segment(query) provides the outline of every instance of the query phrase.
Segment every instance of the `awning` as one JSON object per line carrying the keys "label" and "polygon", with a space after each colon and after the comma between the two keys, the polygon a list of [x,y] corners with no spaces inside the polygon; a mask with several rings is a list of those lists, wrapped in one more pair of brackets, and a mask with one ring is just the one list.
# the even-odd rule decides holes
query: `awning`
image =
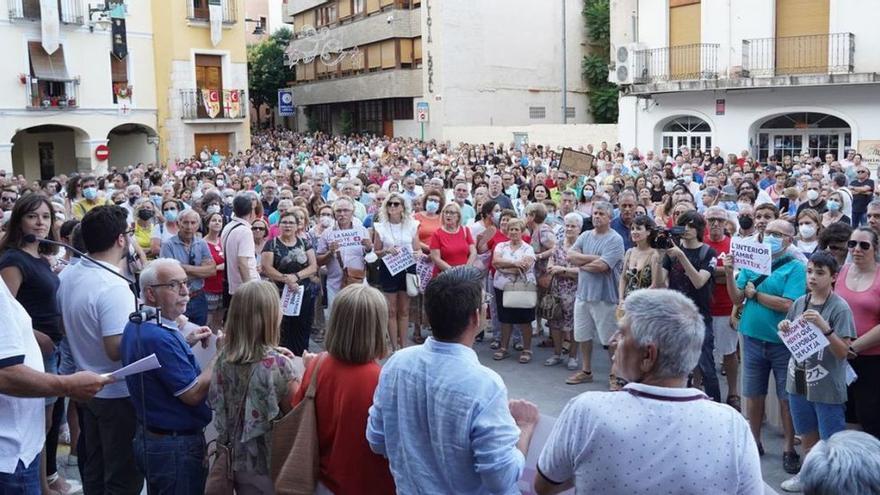
{"label": "awning", "polygon": [[56,81],[67,81],[71,80],[66,67],[64,55],[63,46],[60,46],[53,54],[47,54],[39,42],[29,42],[29,52],[32,75],[36,78],[41,80]]}

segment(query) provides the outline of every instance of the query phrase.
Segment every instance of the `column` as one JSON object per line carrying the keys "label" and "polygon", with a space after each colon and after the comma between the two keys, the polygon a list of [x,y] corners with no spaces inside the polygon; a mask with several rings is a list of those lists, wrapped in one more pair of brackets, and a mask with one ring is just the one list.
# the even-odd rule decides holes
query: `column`
{"label": "column", "polygon": [[0,170],[6,171],[8,178],[13,174],[13,170],[12,151],[13,143],[9,142],[10,143],[0,143]]}

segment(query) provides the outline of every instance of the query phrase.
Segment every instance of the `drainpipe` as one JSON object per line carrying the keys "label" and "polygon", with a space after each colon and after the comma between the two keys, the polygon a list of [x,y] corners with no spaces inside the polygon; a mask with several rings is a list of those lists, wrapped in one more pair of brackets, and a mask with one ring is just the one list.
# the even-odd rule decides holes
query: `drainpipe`
{"label": "drainpipe", "polygon": [[562,0],[562,123],[567,125],[567,56],[566,47],[567,43],[566,22],[566,0]]}

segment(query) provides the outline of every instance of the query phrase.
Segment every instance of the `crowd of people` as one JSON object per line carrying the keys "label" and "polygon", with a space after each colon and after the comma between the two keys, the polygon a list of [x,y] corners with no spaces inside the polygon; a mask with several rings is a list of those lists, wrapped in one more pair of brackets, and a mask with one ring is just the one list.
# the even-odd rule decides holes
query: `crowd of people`
{"label": "crowd of people", "polygon": [[[560,150],[535,145],[444,143],[362,136],[303,135],[280,129],[255,134],[251,149],[223,156],[207,151],[164,167],[140,164],[98,175],[64,175],[33,182],[0,171],[0,309],[0,409],[0,452],[0,493],[74,493],[81,487],[59,475],[58,443],[69,442],[68,464],[79,468],[84,493],[140,493],[146,481],[150,493],[202,493],[216,481],[205,459],[227,462],[236,493],[272,493],[279,477],[272,469],[275,421],[314,404],[319,460],[315,493],[510,493],[516,489],[538,418],[537,406],[525,400],[509,400],[503,380],[478,361],[474,346],[488,345],[493,360],[515,359],[528,370],[535,346],[553,349],[541,367],[566,366],[573,395],[540,454],[536,493],[585,492],[761,493],[764,412],[777,405],[784,436],[782,490],[812,493],[880,493],[880,307],[880,190],[858,153],[752,158],[747,151],[736,154],[687,149],[646,151],[602,144],[579,149],[593,157],[593,168],[580,174],[563,162]],[[822,331],[829,346],[799,362],[781,339],[801,318]],[[767,244],[773,259],[769,275],[736,268],[730,245],[735,238]],[[613,361],[606,392],[579,393],[594,377],[594,347]],[[117,379],[109,374],[154,353],[162,368]],[[199,364],[194,348],[216,346],[215,358]],[[217,448],[209,448],[204,435],[210,425],[217,433]],[[771,382],[777,404],[766,405]]]}

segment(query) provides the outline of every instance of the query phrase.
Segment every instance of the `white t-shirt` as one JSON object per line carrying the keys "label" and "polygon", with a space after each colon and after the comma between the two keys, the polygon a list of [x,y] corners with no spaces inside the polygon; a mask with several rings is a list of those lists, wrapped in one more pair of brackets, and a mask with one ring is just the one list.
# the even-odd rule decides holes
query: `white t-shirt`
{"label": "white t-shirt", "polygon": [[763,494],[761,467],[755,441],[743,416],[728,405],[711,402],[699,389],[671,388],[629,383],[620,392],[586,392],[572,399],[559,417],[538,460],[538,471],[551,481],[561,483],[573,478],[577,493],[621,493],[654,495],[658,493],[693,494]]}
{"label": "white t-shirt", "polygon": [[[0,473],[13,474],[20,460],[25,466],[30,465],[42,449],[45,439],[45,400],[41,398],[21,398],[0,394]],[[40,372],[44,371],[42,355],[33,332],[31,319],[27,312],[13,296],[5,284],[0,281],[0,313],[2,320],[0,327],[0,368],[22,364]]]}
{"label": "white t-shirt", "polygon": [[389,222],[375,223],[372,227],[378,235],[382,242],[384,250],[390,247],[412,247],[412,242],[419,225],[419,221],[411,219],[404,223],[393,224]]}
{"label": "white t-shirt", "polygon": [[[69,345],[78,369],[91,371],[100,374],[113,372],[121,367],[121,361],[113,361],[106,355],[103,338],[121,335],[129,320],[129,315],[136,310],[134,295],[125,281],[101,268],[91,261],[83,259],[78,263],[63,270],[59,276],[60,284],[57,292]],[[95,397],[105,399],[129,397],[126,381],[122,380],[105,386]],[[118,273],[119,268],[107,263],[101,263]]]}

